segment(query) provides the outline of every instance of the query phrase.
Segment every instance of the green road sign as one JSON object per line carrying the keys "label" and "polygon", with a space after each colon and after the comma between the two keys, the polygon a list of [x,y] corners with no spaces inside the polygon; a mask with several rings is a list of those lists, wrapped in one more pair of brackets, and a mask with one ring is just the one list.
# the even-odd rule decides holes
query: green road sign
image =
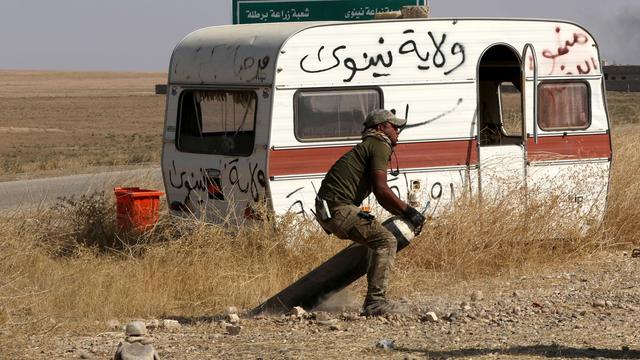
{"label": "green road sign", "polygon": [[418,5],[420,0],[233,0],[233,24],[281,22],[339,20],[347,21],[372,19],[376,13],[400,10],[402,6]]}

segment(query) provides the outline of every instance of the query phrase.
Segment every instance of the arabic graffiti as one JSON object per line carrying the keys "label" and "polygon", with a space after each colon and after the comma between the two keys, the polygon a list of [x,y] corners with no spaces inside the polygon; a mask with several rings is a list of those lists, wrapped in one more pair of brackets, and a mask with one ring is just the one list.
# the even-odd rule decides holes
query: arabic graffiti
{"label": "arabic graffiti", "polygon": [[244,76],[248,78],[244,79],[248,81],[254,80],[258,80],[262,81],[266,80],[267,74],[265,70],[270,61],[270,57],[267,55],[263,57],[257,57],[249,56],[243,57],[239,56],[240,46],[236,46],[234,53],[234,75],[242,80]]}
{"label": "arabic graffiti", "polygon": [[[584,46],[588,45],[590,40],[586,33],[573,33],[570,39],[566,40],[562,38],[560,27],[555,27],[555,33],[557,38],[558,46],[556,50],[546,49],[542,51],[542,57],[552,60],[552,66],[549,75],[553,74],[556,70],[556,66],[564,75],[574,75],[573,69],[569,68],[564,64],[558,65],[562,57],[570,53],[571,49],[580,46]],[[597,60],[593,57],[589,57],[591,58],[582,60],[584,66],[583,68],[582,63],[576,65],[575,71],[579,74],[587,74],[594,70],[598,69]],[[531,60],[529,64],[533,64]]]}
{"label": "arabic graffiti", "polygon": [[[200,168],[196,171],[189,172],[185,171],[178,172],[176,169],[175,161],[172,161],[172,166],[168,173],[169,182],[172,188],[177,189],[186,189],[186,193],[182,204],[188,206],[189,204],[204,205],[206,198],[211,199],[224,200],[224,193],[222,184],[221,171],[214,169],[208,169]],[[238,168],[239,164],[239,159],[234,159],[223,166],[229,185],[225,191],[233,189],[235,187],[241,192],[246,194],[249,193],[254,202],[259,202],[261,193],[266,186],[266,178],[263,170],[258,168],[258,164],[247,163],[249,178],[244,182]]]}
{"label": "arabic graffiti", "polygon": [[[295,201],[289,206],[289,207],[287,211],[297,215],[301,215],[306,218],[307,217],[303,201],[299,199]],[[286,197],[288,200],[291,196],[304,189],[304,187],[299,187],[287,195]],[[298,211],[293,211],[295,207],[299,207]]]}
{"label": "arabic graffiti", "polygon": [[[408,187],[415,182],[424,183],[425,187],[421,188],[417,193],[419,206],[423,206],[427,200],[431,202],[430,213],[431,217],[440,206],[440,204],[450,203],[456,200],[456,186],[453,181],[440,180],[429,182],[428,176],[425,175],[424,180],[413,177],[409,179],[408,174],[403,171],[399,175],[390,177],[387,181],[390,189],[395,195],[405,201],[409,201],[410,195],[415,190]],[[314,212],[307,207],[313,203],[312,193],[307,193],[303,190],[312,188],[306,186],[301,186],[294,189],[286,195],[286,213],[302,216],[307,219]],[[375,200],[372,194],[362,203],[370,209]],[[458,171],[460,176],[462,187],[464,187],[464,171]],[[315,189],[313,182],[310,182],[312,187]],[[409,176],[414,176],[414,174],[409,174]]]}
{"label": "arabic graffiti", "polygon": [[255,203],[260,199],[260,191],[259,187],[263,189],[266,187],[266,178],[262,169],[258,169],[258,164],[248,163],[249,175],[249,179],[242,180],[238,169],[239,159],[237,158],[223,165],[223,167],[228,175],[228,180],[231,187],[237,187],[238,190],[243,193],[250,193],[250,194]]}
{"label": "arabic graffiti", "polygon": [[[173,177],[178,177],[178,175],[175,164],[175,161],[172,161],[172,167],[169,172],[169,181],[171,186],[175,189],[180,189],[185,188],[187,192],[182,204],[186,205],[194,203],[193,199],[191,197],[194,190],[197,191],[204,192],[207,190],[206,183],[206,171],[202,168],[198,170],[198,173],[191,172],[187,177],[187,171],[180,171],[179,177],[179,181]],[[200,205],[204,204],[204,199],[200,196],[195,202],[196,204]]]}
{"label": "arabic graffiti", "polygon": [[[458,98],[456,104],[450,109],[430,119],[420,122],[406,125],[401,130],[404,131],[411,128],[425,125],[431,123],[440,119],[456,111],[456,109],[464,102],[463,98]],[[405,119],[408,119],[409,109],[409,104],[406,104]],[[393,109],[391,111],[395,113]]]}
{"label": "arabic graffiti", "polygon": [[[350,50],[347,45],[339,45],[333,48],[330,59],[323,57],[324,45],[319,47],[313,65],[308,54],[302,57],[299,63],[300,69],[307,73],[319,73],[329,71],[342,65],[348,72],[342,82],[351,82],[357,74],[373,68],[372,77],[390,76],[392,74],[387,69],[392,68],[395,52],[399,56],[413,54],[419,62],[416,66],[420,71],[426,71],[435,68],[442,69],[447,65],[449,55],[458,58],[458,62],[443,73],[449,75],[465,63],[466,58],[464,45],[456,41],[448,47],[446,32],[440,35],[427,31],[426,42],[423,38],[422,52],[417,42],[418,38],[414,29],[407,29],[401,33],[410,37],[397,48],[386,46],[383,50],[373,54],[362,52],[362,61],[350,56],[342,56],[343,53]],[[378,46],[384,46],[385,40],[382,36],[377,39]]]}

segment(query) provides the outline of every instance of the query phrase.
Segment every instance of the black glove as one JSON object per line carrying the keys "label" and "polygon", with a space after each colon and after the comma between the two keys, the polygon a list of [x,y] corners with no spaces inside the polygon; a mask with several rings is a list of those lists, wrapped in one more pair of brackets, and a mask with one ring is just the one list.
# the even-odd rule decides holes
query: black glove
{"label": "black glove", "polygon": [[423,225],[426,220],[425,216],[418,211],[414,207],[408,206],[403,215],[414,227],[414,233],[416,236],[420,234]]}

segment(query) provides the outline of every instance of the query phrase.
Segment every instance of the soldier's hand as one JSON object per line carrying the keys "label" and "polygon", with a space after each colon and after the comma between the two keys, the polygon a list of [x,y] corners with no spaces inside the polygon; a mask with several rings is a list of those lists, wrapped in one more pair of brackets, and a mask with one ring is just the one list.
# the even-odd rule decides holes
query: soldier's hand
{"label": "soldier's hand", "polygon": [[404,212],[405,219],[409,221],[414,227],[414,233],[416,236],[419,235],[422,229],[423,225],[426,220],[425,216],[418,211],[414,208],[408,205],[407,208]]}

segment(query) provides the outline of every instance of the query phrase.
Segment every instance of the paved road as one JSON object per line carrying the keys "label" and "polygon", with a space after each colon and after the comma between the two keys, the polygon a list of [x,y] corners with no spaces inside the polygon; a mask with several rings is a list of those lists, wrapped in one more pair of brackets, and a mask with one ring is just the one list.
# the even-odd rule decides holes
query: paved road
{"label": "paved road", "polygon": [[159,167],[143,169],[76,175],[49,178],[0,182],[0,209],[25,208],[53,202],[60,197],[65,196],[88,194],[103,190],[111,192],[116,186],[130,186],[151,187],[157,189],[162,189],[162,176]]}

